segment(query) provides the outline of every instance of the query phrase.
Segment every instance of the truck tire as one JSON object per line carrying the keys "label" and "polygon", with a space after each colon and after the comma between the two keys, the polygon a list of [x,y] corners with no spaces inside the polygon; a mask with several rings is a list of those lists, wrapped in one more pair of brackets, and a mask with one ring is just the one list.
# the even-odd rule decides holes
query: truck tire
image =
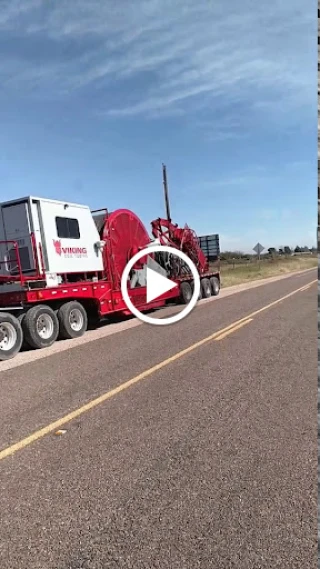
{"label": "truck tire", "polygon": [[[198,301],[202,299],[202,296],[201,283],[200,284],[199,294],[197,300]],[[194,281],[191,282],[192,294],[194,291]]]}
{"label": "truck tire", "polygon": [[219,294],[220,290],[220,282],[218,278],[216,277],[212,277],[210,278],[210,282],[212,293],[212,295],[215,296]]}
{"label": "truck tire", "polygon": [[210,280],[207,278],[203,278],[202,280],[201,278],[201,283],[202,297],[204,298],[208,298],[212,295]]}
{"label": "truck tire", "polygon": [[60,327],[59,336],[62,339],[71,339],[75,338],[80,337],[85,333],[88,327],[88,318],[87,313],[85,309],[82,304],[76,301],[71,301],[62,305],[57,312],[57,316],[59,321],[59,329]]}
{"label": "truck tire", "polygon": [[20,350],[22,345],[23,339],[23,334],[21,326],[19,320],[9,313],[0,313],[0,361],[8,360],[16,356]]}
{"label": "truck tire", "polygon": [[[28,350],[29,348],[29,346],[26,341],[24,337],[23,336],[22,347],[21,345],[21,350]],[[25,313],[22,313],[17,317],[23,331],[22,323],[25,316]]]}
{"label": "truck tire", "polygon": [[192,288],[190,284],[186,281],[184,281],[181,283],[180,290],[180,299],[183,304],[188,304],[190,301],[192,297]]}
{"label": "truck tire", "polygon": [[22,327],[24,335],[24,338],[28,346],[34,349],[40,349],[51,346],[58,338],[59,330],[59,324],[58,319],[54,311],[48,305],[35,305],[27,311],[22,321]]}
{"label": "truck tire", "polygon": [[87,330],[94,330],[98,328],[101,321],[101,319],[96,311],[89,311],[91,312],[87,313],[88,321]]}

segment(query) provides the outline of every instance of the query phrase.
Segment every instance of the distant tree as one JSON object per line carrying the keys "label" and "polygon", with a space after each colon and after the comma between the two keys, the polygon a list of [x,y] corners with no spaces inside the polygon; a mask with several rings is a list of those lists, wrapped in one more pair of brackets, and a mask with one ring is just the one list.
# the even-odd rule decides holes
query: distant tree
{"label": "distant tree", "polygon": [[245,257],[245,254],[241,251],[236,251],[233,253],[233,257],[236,258],[241,258]]}
{"label": "distant tree", "polygon": [[275,247],[272,247],[268,248],[268,251],[269,255],[274,256],[277,254],[277,251]]}
{"label": "distant tree", "polygon": [[287,255],[291,255],[292,252],[290,247],[289,246],[285,246],[284,249],[284,253]]}
{"label": "distant tree", "polygon": [[279,248],[279,255],[283,255],[284,253],[284,252],[283,248]]}
{"label": "distant tree", "polygon": [[240,251],[223,251],[220,256],[222,260],[227,260],[238,259],[243,257],[243,253]]}
{"label": "distant tree", "polygon": [[294,250],[295,253],[300,253],[301,251],[301,247],[297,245]]}
{"label": "distant tree", "polygon": [[309,252],[309,248],[306,246],[305,245],[302,249],[303,252]]}

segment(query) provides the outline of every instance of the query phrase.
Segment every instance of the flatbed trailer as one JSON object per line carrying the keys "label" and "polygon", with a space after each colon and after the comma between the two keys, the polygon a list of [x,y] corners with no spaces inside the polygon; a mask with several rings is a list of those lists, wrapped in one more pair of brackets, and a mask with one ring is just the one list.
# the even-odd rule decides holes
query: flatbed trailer
{"label": "flatbed trailer", "polygon": [[[34,290],[20,290],[3,293],[0,292],[0,312],[6,311],[14,313],[20,313],[36,304],[48,304],[54,308],[64,302],[77,300],[87,306],[87,310],[91,316],[96,315],[101,318],[105,317],[119,311],[125,315],[131,314],[130,310],[128,309],[122,296],[121,290],[113,290],[110,283],[111,282],[103,281],[91,282],[83,281],[76,284],[72,283],[68,283],[62,286],[46,288],[41,288]],[[190,276],[180,277],[172,280],[177,286],[152,302],[147,303],[146,298],[147,290],[145,286],[130,290],[129,298],[139,310],[144,311],[164,306],[169,302],[174,302],[186,304],[188,300],[181,293],[182,283],[187,283],[193,286],[193,279],[191,275]],[[215,272],[209,272],[202,275],[201,280],[206,279],[211,280],[211,286],[214,287],[214,283],[213,278],[219,280],[219,273]],[[202,296],[198,299],[218,294],[220,289],[213,287],[209,295],[205,292],[202,286]]]}
{"label": "flatbed trailer", "polygon": [[[34,349],[49,347],[58,339],[70,339],[82,336],[87,329],[97,326],[100,319],[118,314],[131,315],[121,293],[121,276],[128,262],[139,251],[150,248],[150,253],[133,266],[128,282],[128,295],[134,306],[142,312],[163,307],[169,302],[187,304],[192,297],[193,277],[185,266],[176,267],[171,258],[162,253],[153,252],[152,244],[169,245],[174,249],[180,249],[192,260],[198,269],[201,285],[201,297],[220,294],[220,258],[219,253],[209,264],[199,245],[199,241],[193,231],[186,225],[182,230],[168,220],[157,219],[150,223],[155,241],[151,240],[147,231],[138,217],[131,210],[120,209],[110,213],[105,209],[91,212],[87,206],[31,196],[19,199],[0,204],[0,362],[14,357],[24,345]],[[158,271],[178,285],[151,302],[147,302],[146,271],[150,259]],[[217,235],[217,251],[219,248],[219,239]]]}
{"label": "flatbed trailer", "polygon": [[[16,290],[0,293],[0,361],[15,357],[21,349],[25,342],[29,348],[39,349],[51,346],[58,339],[70,339],[82,336],[89,329],[96,327],[101,319],[121,314],[125,316],[131,314],[125,303],[120,290],[114,290],[108,281],[101,280],[94,282],[82,281],[75,283],[68,283],[55,287],[34,289]],[[179,285],[152,302],[146,303],[146,287],[140,287],[130,290],[129,297],[135,307],[142,312],[165,307],[168,303],[187,304],[191,299],[193,281],[192,276],[186,276],[181,278],[171,279]],[[202,277],[201,298],[219,294],[220,286],[220,279],[219,272],[206,272]]]}

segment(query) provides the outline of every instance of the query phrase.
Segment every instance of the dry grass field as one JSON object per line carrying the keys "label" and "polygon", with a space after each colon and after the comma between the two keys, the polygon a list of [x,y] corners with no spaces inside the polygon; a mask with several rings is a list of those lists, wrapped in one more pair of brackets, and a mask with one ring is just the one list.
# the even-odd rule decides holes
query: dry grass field
{"label": "dry grass field", "polygon": [[229,263],[221,262],[221,281],[222,287],[226,287],[235,285],[250,281],[271,277],[291,272],[299,271],[318,266],[318,258],[316,254],[311,256],[301,256],[271,259],[262,259],[259,266],[258,261]]}

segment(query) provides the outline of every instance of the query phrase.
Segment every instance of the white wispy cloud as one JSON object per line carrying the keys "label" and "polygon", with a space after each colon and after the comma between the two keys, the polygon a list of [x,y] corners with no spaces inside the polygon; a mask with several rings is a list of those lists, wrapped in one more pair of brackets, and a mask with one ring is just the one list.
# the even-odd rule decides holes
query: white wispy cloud
{"label": "white wispy cloud", "polygon": [[24,2],[20,0],[2,0],[0,3],[0,26],[4,29],[13,29],[17,19],[27,14],[40,7],[42,2],[41,0],[29,0],[28,2]]}
{"label": "white wispy cloud", "polygon": [[[196,108],[220,110],[223,106],[245,104],[250,111],[265,114],[284,112],[288,109],[302,109],[314,104],[312,89],[316,80],[313,71],[315,20],[313,2],[275,0],[270,3],[254,3],[250,0],[230,0],[229,4],[202,0],[198,3],[188,0],[143,0],[115,2],[111,0],[60,0],[56,2],[36,0],[6,0],[0,4],[0,33],[2,38],[9,37],[8,47],[3,52],[0,76],[3,89],[24,89],[25,93],[41,91],[67,96],[84,89],[93,88],[100,90],[102,96],[98,111],[111,117],[178,115]],[[215,130],[215,137],[227,138],[236,131],[243,136],[244,129],[232,123],[229,129]],[[30,48],[34,43],[37,47],[36,55]],[[121,93],[112,91],[121,85]]]}

